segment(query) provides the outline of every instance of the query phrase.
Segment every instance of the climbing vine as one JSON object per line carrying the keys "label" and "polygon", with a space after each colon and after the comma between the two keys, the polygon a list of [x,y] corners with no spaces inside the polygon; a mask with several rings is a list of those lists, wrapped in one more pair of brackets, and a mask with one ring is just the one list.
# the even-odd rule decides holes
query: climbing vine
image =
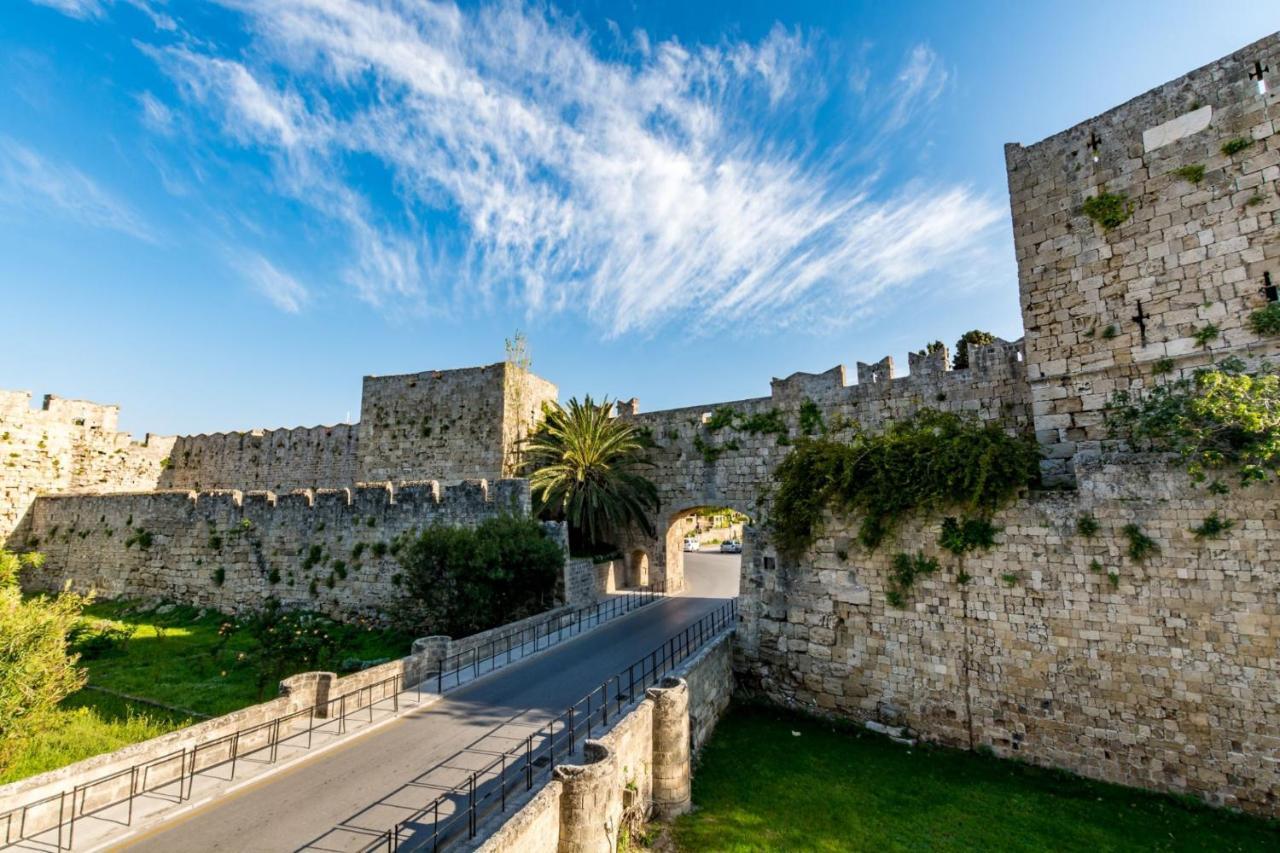
{"label": "climbing vine", "polygon": [[[1265,366],[1256,373],[1246,373],[1241,362],[1231,359],[1215,367],[1197,370],[1189,377],[1156,386],[1139,398],[1122,392],[1114,396],[1108,419],[1113,436],[1122,436],[1138,447],[1179,454],[1185,461],[1194,482],[1206,482],[1213,471],[1236,466],[1240,485],[1266,480],[1270,476],[1280,476],[1280,376]],[[1209,487],[1217,494],[1227,489],[1218,479]]]}
{"label": "climbing vine", "polygon": [[956,414],[925,410],[877,435],[856,433],[848,443],[829,438],[803,439],[775,471],[776,494],[771,524],[780,551],[797,557],[812,544],[820,532],[824,510],[862,514],[858,539],[869,548],[878,546],[902,518],[915,511],[958,506],[979,515],[987,515],[1038,479],[1039,450],[1030,438],[1010,436],[996,424],[983,424]]}

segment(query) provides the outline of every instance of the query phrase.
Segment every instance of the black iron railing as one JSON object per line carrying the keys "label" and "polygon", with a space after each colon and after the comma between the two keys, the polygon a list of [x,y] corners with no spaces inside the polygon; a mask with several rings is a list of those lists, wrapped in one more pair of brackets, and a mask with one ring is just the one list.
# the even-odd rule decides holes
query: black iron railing
{"label": "black iron railing", "polygon": [[593,605],[576,609],[544,623],[524,627],[493,638],[470,649],[443,658],[435,675],[437,692],[445,692],[448,688],[460,685],[464,674],[469,673],[474,678],[566,639],[576,636],[583,631],[650,603],[663,593],[663,585],[655,584],[646,589],[621,595],[617,595]]}
{"label": "black iron railing", "polygon": [[[49,841],[59,851],[72,849],[76,822],[118,806],[126,806],[125,824],[131,826],[135,799],[148,794],[181,803],[191,799],[195,776],[228,766],[230,779],[234,779],[238,762],[257,755],[268,764],[276,763],[281,745],[311,746],[315,733],[345,734],[350,716],[366,710],[370,724],[377,706],[389,704],[393,712],[398,711],[400,694],[413,689],[420,704],[424,686],[434,681],[441,694],[466,683],[462,674],[469,671],[473,678],[500,668],[511,660],[526,656],[659,599],[661,590],[651,588],[616,596],[589,607],[580,608],[547,621],[546,626],[535,625],[501,635],[471,651],[445,659],[432,672],[411,675],[411,684],[402,672],[298,710],[123,769],[38,800],[0,812],[0,846],[53,834]],[[50,824],[40,815],[57,809],[57,824]]]}
{"label": "black iron railing", "polygon": [[360,851],[439,851],[476,837],[478,827],[491,816],[504,812],[515,797],[534,788],[536,782],[549,779],[557,763],[571,757],[580,741],[604,730],[632,704],[643,698],[644,690],[658,683],[672,669],[702,648],[707,642],[737,622],[737,599],[730,600],[606,681],[533,734],[483,768],[472,772],[468,779],[362,847]]}

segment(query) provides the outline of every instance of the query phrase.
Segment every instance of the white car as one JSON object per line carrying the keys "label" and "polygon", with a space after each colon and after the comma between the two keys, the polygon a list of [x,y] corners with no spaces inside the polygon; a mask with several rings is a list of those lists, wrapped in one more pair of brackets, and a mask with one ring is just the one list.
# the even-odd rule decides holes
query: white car
{"label": "white car", "polygon": [[720,544],[720,553],[742,553],[742,542],[735,540],[726,540]]}
{"label": "white car", "polygon": [[686,552],[699,552],[701,547],[698,539],[692,537],[684,538],[683,549]]}

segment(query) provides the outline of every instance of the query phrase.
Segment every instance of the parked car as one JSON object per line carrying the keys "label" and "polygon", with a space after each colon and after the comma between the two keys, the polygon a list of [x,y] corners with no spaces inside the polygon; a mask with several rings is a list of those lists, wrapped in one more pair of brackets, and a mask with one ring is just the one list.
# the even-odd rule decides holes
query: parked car
{"label": "parked car", "polygon": [[742,553],[742,542],[735,540],[726,540],[721,543],[720,548],[720,553]]}
{"label": "parked car", "polygon": [[700,551],[700,543],[698,539],[692,537],[684,538],[683,549],[686,552],[695,552]]}

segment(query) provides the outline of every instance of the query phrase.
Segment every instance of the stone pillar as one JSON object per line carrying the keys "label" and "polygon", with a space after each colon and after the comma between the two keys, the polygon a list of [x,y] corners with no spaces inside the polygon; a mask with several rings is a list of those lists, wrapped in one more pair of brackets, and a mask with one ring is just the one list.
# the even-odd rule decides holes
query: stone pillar
{"label": "stone pillar", "polygon": [[297,674],[280,681],[279,694],[290,698],[290,709],[295,710],[303,710],[314,706],[317,718],[327,716],[330,688],[337,675],[331,672],[307,672]]}
{"label": "stone pillar", "polygon": [[449,636],[436,635],[415,639],[412,644],[411,653],[413,657],[412,671],[404,673],[406,686],[411,686],[436,673],[443,661],[448,655],[452,640]]}
{"label": "stone pillar", "polygon": [[608,747],[597,741],[589,740],[584,743],[584,763],[580,765],[559,765],[555,771],[555,778],[563,784],[560,805],[560,823],[558,853],[613,853],[622,814],[621,791],[617,776],[616,757]]}
{"label": "stone pillar", "polygon": [[652,745],[652,797],[655,816],[661,819],[671,819],[691,809],[691,760],[688,686],[683,678],[665,677],[659,686],[646,690],[648,698],[654,702]]}

